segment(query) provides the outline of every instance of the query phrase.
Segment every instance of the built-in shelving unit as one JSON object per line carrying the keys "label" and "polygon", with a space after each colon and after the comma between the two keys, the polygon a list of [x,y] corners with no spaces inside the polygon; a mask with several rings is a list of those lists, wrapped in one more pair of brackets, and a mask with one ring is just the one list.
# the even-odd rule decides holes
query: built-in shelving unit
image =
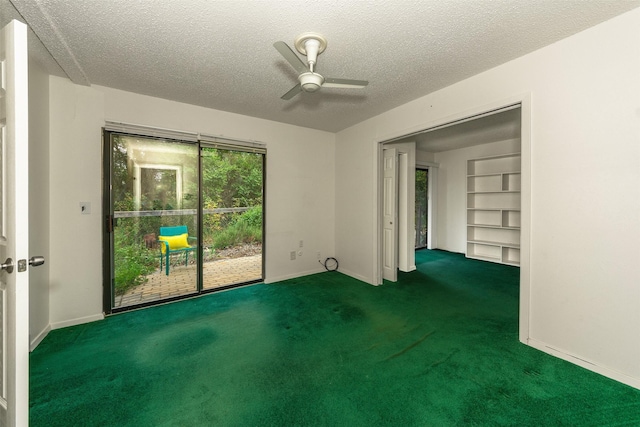
{"label": "built-in shelving unit", "polygon": [[501,155],[467,160],[467,257],[500,263],[520,266],[520,219],[521,157],[519,153]]}

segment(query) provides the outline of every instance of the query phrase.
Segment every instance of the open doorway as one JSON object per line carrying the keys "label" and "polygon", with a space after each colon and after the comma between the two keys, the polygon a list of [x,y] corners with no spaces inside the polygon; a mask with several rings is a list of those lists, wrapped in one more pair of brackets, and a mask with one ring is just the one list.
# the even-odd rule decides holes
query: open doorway
{"label": "open doorway", "polygon": [[[434,211],[435,217],[426,234],[428,242],[431,234],[437,233],[438,238],[431,247],[466,254],[467,240],[467,160],[458,162],[440,161],[449,156],[456,156],[453,151],[497,141],[493,137],[508,128],[509,136],[503,138],[497,137],[498,142],[485,154],[480,147],[469,158],[501,154],[490,151],[500,146],[509,152],[521,151],[520,180],[520,189],[521,197],[519,225],[520,271],[520,340],[526,342],[528,335],[528,323],[530,284],[529,250],[530,240],[530,178],[530,99],[527,94],[508,101],[498,103],[427,124],[417,131],[388,139],[380,142],[378,152],[379,165],[378,198],[378,210],[379,214],[378,227],[377,283],[382,285],[382,254],[385,249],[381,238],[383,221],[382,212],[382,151],[392,143],[414,142],[416,146],[416,167],[420,163],[426,163],[436,167],[438,184],[438,197],[430,201],[438,204]],[[475,127],[475,137],[462,139],[460,133]],[[461,193],[453,194],[447,190],[453,186]],[[433,178],[429,172],[429,187],[434,187]],[[429,143],[431,151],[423,150]],[[513,228],[513,224],[508,222],[506,226]]]}

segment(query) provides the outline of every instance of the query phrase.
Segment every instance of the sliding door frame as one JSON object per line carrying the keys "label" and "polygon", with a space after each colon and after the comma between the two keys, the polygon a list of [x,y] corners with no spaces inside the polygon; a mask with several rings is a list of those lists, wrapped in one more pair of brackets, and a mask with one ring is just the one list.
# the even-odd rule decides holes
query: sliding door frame
{"label": "sliding door frame", "polygon": [[[426,173],[426,190],[424,194],[420,194],[426,199],[425,202],[425,216],[426,237],[424,246],[415,247],[416,250],[428,248],[429,244],[429,240],[428,242],[430,231],[429,225],[430,219],[429,197],[430,181],[430,172],[428,167],[423,167],[419,166],[416,161],[415,170],[417,175],[418,170]],[[418,217],[416,214],[415,218],[416,240],[419,235],[418,222]],[[416,190],[416,200],[418,195],[417,188]],[[417,183],[417,176],[416,181]]]}
{"label": "sliding door frame", "polygon": [[[103,280],[103,310],[106,315],[132,310],[194,297],[223,290],[262,282],[265,276],[266,218],[266,178],[267,154],[265,145],[257,142],[232,140],[198,134],[160,129],[117,123],[109,123],[102,130],[102,210],[103,214],[102,229],[103,260],[102,264]],[[124,307],[114,307],[114,292],[115,286],[113,249],[114,251],[114,225],[112,191],[113,176],[112,163],[112,142],[111,138],[113,134],[178,143],[194,143],[198,151],[198,188],[196,217],[198,246],[196,252],[196,282],[195,291],[154,301],[149,301]],[[210,289],[204,289],[203,267],[204,263],[203,254],[203,216],[202,198],[203,174],[202,149],[206,147],[245,152],[253,152],[261,155],[262,162],[262,246],[261,277],[250,281],[222,286]],[[136,132],[139,128],[143,132]]]}

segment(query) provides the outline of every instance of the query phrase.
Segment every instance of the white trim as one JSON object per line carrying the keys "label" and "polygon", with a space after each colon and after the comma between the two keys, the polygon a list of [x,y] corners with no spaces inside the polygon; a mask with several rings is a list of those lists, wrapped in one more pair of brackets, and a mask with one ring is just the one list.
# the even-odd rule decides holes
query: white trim
{"label": "white trim", "polygon": [[135,181],[133,198],[134,202],[134,209],[139,212],[141,208],[142,190],[142,184],[141,173],[142,169],[174,170],[176,171],[176,209],[181,209],[183,199],[182,195],[183,191],[183,183],[182,178],[183,166],[182,164],[176,165],[145,163],[137,163],[133,158],[134,168],[134,177]]}
{"label": "white trim", "polygon": [[354,273],[348,270],[342,269],[338,271],[343,274],[367,284],[369,283],[369,279],[359,274]]}
{"label": "white trim", "polygon": [[[300,278],[311,275],[316,274],[328,272],[324,268],[316,270],[310,270],[305,272],[286,275],[276,277],[263,280],[263,284],[272,284],[287,280]],[[369,284],[369,280],[362,276],[340,268],[340,269],[336,271],[344,275],[360,281],[364,283]]]}
{"label": "white trim", "polygon": [[439,163],[432,162],[428,161],[424,161],[416,160],[416,168],[422,168],[420,169],[429,168],[439,168]]}
{"label": "white trim", "polygon": [[325,268],[317,268],[319,269],[310,270],[303,272],[296,273],[279,276],[271,278],[265,278],[262,283],[270,284],[282,281],[298,278],[310,275],[326,272]]}
{"label": "white trim", "polygon": [[596,373],[612,379],[640,390],[640,378],[632,377],[618,371],[599,365],[596,363],[569,353],[564,350],[556,348],[534,339],[528,339],[525,344],[536,349],[553,356],[569,362]]}
{"label": "white trim", "polygon": [[520,253],[520,282],[519,305],[519,341],[524,341],[530,338],[531,286],[531,224],[532,178],[531,157],[532,153],[531,140],[531,93],[520,96],[521,114],[521,206]]}
{"label": "white trim", "polygon": [[50,324],[48,324],[32,341],[31,339],[30,347],[29,351],[32,352],[42,341],[48,334],[52,329]]}
{"label": "white trim", "polygon": [[520,107],[520,101],[511,100],[500,107],[493,107],[489,106],[485,109],[472,109],[460,114],[454,114],[441,119],[428,122],[422,125],[412,126],[404,131],[390,133],[388,137],[379,139],[379,143],[388,143],[438,130],[467,122],[473,120],[512,110]]}
{"label": "white trim", "polygon": [[375,214],[373,234],[375,237],[375,243],[372,247],[374,261],[373,266],[373,278],[372,285],[383,285],[383,245],[382,238],[383,216],[383,208],[382,204],[383,196],[383,171],[384,143],[378,141],[374,143],[374,166],[376,179],[373,180],[374,190],[373,188]]}
{"label": "white trim", "polygon": [[99,314],[78,318],[66,320],[61,322],[51,323],[50,328],[52,330],[88,323],[101,320],[105,317],[103,313]]}

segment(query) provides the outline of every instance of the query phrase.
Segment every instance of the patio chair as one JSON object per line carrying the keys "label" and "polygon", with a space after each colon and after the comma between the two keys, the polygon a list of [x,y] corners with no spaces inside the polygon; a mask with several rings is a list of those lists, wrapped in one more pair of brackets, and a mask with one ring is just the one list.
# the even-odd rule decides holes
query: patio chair
{"label": "patio chair", "polygon": [[160,256],[160,270],[162,271],[164,265],[165,271],[167,276],[169,275],[170,265],[170,255],[184,253],[185,255],[185,266],[188,265],[188,259],[189,253],[196,250],[198,245],[192,246],[190,242],[197,242],[197,238],[193,237],[189,237],[187,226],[182,225],[180,226],[174,226],[160,227],[160,231],[158,239],[161,251]]}

